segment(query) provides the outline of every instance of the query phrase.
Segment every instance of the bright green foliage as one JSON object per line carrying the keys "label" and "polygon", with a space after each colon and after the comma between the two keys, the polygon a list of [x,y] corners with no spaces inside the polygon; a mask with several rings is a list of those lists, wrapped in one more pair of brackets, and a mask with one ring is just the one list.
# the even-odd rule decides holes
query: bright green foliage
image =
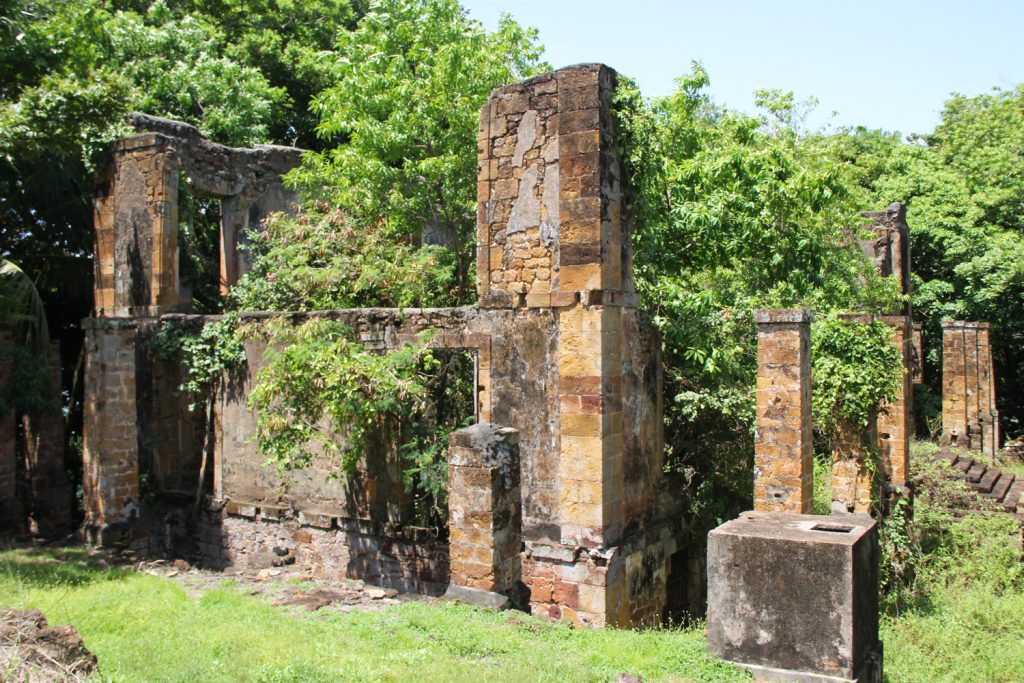
{"label": "bright green foliage", "polygon": [[224,35],[225,43],[223,55],[234,62],[256,68],[275,88],[282,88],[287,94],[286,106],[276,107],[268,123],[270,139],[309,149],[316,149],[321,144],[315,133],[316,117],[309,106],[313,98],[331,83],[333,78],[332,62],[327,52],[333,49],[337,35],[353,28],[364,3],[339,0],[178,0],[183,9],[194,15],[208,17]]}
{"label": "bright green foliage", "polygon": [[164,2],[156,2],[146,14],[112,10],[103,0],[33,2],[26,0],[4,22],[14,37],[11,56],[0,63],[3,72],[28,63],[32,68],[10,80],[21,87],[7,89],[0,104],[0,153],[12,161],[29,153],[44,154],[58,152],[91,155],[107,141],[124,133],[123,116],[132,109],[192,121],[213,138],[232,145],[268,141],[267,123],[276,107],[283,106],[285,91],[273,87],[257,69],[222,56],[225,45],[223,35],[205,17],[175,15]]}
{"label": "bright green foliage", "polygon": [[476,215],[476,140],[480,110],[492,88],[527,77],[542,68],[534,32],[523,29],[506,16],[493,34],[469,19],[457,0],[383,0],[361,19],[355,31],[340,34],[333,63],[334,84],[314,99],[314,109],[320,116],[318,135],[339,145],[309,157],[295,176],[300,185],[346,208],[360,224],[378,229],[391,238],[419,240],[422,235],[453,249],[460,298],[466,299],[472,291],[471,255]]}
{"label": "bright green foliage", "polygon": [[237,314],[229,313],[220,319],[207,322],[196,332],[185,329],[174,322],[162,324],[151,342],[151,349],[162,359],[180,362],[186,370],[186,375],[180,389],[194,399],[189,410],[195,410],[199,399],[210,400],[223,384],[225,375],[242,366],[246,360],[244,346],[241,339]]}
{"label": "bright green foliage", "polygon": [[270,216],[260,230],[249,234],[253,266],[231,291],[229,305],[236,310],[306,311],[375,306],[412,307],[453,303],[456,299],[452,254],[449,250],[434,246],[415,247],[407,241],[387,237],[377,230],[363,228],[340,210],[327,211],[311,206],[295,218],[276,213]]}
{"label": "bright green foliage", "polygon": [[429,374],[437,362],[426,349],[430,334],[421,335],[418,342],[385,354],[371,352],[355,341],[351,329],[336,320],[314,318],[297,326],[282,318],[269,322],[258,332],[270,342],[265,353],[266,365],[259,373],[248,399],[257,419],[257,444],[269,460],[286,469],[308,466],[314,458],[327,457],[341,473],[350,473],[372,442],[386,442],[383,436],[393,432],[399,422],[412,420],[423,408]]}
{"label": "bright green foliage", "polygon": [[670,97],[645,104],[628,81],[622,84],[616,98],[626,174],[632,184],[633,240],[637,289],[663,335],[666,384],[667,439],[670,466],[697,480],[698,511],[710,523],[727,513],[725,506],[749,506],[756,355],[755,308],[799,306],[826,312],[849,310],[886,311],[899,301],[894,281],[878,277],[856,247],[855,236],[847,227],[858,225],[845,171],[831,159],[821,138],[798,132],[805,112],[788,95],[768,90],[757,95],[764,114],[751,116],[716,107],[705,93],[707,74],[696,64],[690,75],[679,80],[679,89]]}
{"label": "bright green foliage", "polygon": [[[994,359],[999,386],[1012,387],[1024,381],[1024,318],[1019,313],[1024,296],[1024,138],[1024,85],[1012,89],[970,98],[957,94],[946,103],[940,124],[933,133],[904,145],[897,136],[859,129],[829,139],[833,157],[846,162],[851,181],[861,186],[858,195],[865,206],[881,207],[895,201],[907,202],[914,273],[913,303],[917,319],[925,322],[926,376],[934,393],[939,393],[942,319],[984,320],[993,324]],[[996,390],[1005,431],[1014,434],[1024,423],[1024,402],[1018,392]]]}
{"label": "bright green foliage", "polygon": [[839,423],[866,427],[883,402],[894,399],[902,383],[902,355],[893,342],[893,330],[880,320],[867,323],[852,322],[833,317],[820,317],[812,325],[813,388],[812,407],[815,429],[826,435],[831,434]]}
{"label": "bright green foliage", "polygon": [[1020,525],[1008,515],[974,512],[959,519],[949,510],[975,501],[977,496],[953,475],[947,462],[931,458],[937,446],[919,442],[912,446],[912,475],[917,490],[912,517],[902,503],[881,525],[883,604],[882,638],[886,645],[886,674],[892,681],[1014,681],[1024,679],[1024,650],[1019,646],[1024,636],[1024,622],[1018,617],[1024,606],[1024,566],[1020,561]]}
{"label": "bright green foliage", "polygon": [[[370,306],[400,307],[465,303],[471,297],[476,190],[476,135],[480,109],[493,87],[525,77],[540,68],[533,33],[504,18],[495,34],[483,30],[455,0],[388,0],[374,6],[353,31],[340,34],[330,64],[333,84],[318,96],[313,107],[320,119],[317,133],[334,147],[307,157],[292,179],[313,198],[298,217],[273,216],[252,238],[253,268],[231,292],[231,307],[250,310],[311,311]],[[268,364],[258,376],[249,400],[258,417],[257,441],[268,458],[284,467],[304,466],[320,454],[333,460],[339,473],[349,473],[368,448],[395,443],[406,464],[406,483],[421,510],[420,519],[444,520],[447,434],[472,415],[473,389],[445,371],[448,366],[426,350],[425,342],[381,355],[365,350],[339,322],[316,319],[298,326],[283,323],[264,326]]]}

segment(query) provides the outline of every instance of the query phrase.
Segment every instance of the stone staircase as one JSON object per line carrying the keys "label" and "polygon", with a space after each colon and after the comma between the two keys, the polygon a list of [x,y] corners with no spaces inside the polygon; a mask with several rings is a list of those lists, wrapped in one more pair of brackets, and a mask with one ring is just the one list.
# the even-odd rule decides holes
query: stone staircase
{"label": "stone staircase", "polygon": [[1018,519],[1024,521],[1024,477],[1018,477],[1013,473],[1001,470],[980,460],[972,458],[976,453],[946,447],[940,450],[935,457],[947,461],[955,472],[962,477],[969,488],[980,498],[992,501],[998,510],[1015,515]]}

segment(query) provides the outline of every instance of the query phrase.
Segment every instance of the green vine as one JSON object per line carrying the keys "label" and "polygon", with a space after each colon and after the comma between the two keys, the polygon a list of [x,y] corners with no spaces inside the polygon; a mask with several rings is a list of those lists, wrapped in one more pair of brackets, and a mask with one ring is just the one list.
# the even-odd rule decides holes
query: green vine
{"label": "green vine", "polygon": [[259,333],[268,343],[265,355],[266,364],[257,376],[249,396],[249,407],[255,412],[257,424],[256,441],[261,452],[282,469],[304,468],[323,453],[336,458],[341,475],[353,473],[361,455],[373,437],[421,411],[425,405],[430,372],[437,367],[437,360],[427,347],[431,333],[421,333],[416,340],[388,353],[376,353],[359,343],[349,326],[335,320],[315,318],[298,325],[284,318],[269,321]]}
{"label": "green vine", "polygon": [[219,319],[205,322],[198,331],[191,330],[188,325],[176,322],[166,322],[160,325],[150,343],[150,347],[156,356],[163,360],[180,362],[187,372],[180,389],[192,399],[188,409],[194,412],[199,405],[198,400],[218,391],[226,374],[243,366],[246,361],[244,345],[242,339],[240,320],[236,313],[228,313]]}
{"label": "green vine", "polygon": [[812,408],[815,425],[824,435],[831,437],[842,423],[867,427],[884,402],[895,398],[902,381],[903,363],[901,354],[894,344],[893,330],[882,321],[874,320],[868,323],[855,322],[833,317],[821,316],[812,326],[813,389]]}

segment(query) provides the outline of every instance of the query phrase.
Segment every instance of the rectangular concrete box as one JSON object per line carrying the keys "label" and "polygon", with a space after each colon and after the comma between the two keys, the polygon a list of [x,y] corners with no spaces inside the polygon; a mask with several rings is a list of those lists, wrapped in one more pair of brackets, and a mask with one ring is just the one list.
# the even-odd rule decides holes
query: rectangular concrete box
{"label": "rectangular concrete box", "polygon": [[878,637],[878,544],[876,524],[868,514],[821,516],[766,512],[748,512],[710,532],[708,542],[708,640],[710,652],[720,658],[749,668],[758,680],[807,681],[881,681],[881,643]]}

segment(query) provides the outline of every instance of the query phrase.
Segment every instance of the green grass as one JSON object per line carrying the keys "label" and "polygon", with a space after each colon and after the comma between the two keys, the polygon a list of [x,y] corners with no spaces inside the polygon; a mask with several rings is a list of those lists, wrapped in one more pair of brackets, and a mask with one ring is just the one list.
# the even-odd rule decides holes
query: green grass
{"label": "green grass", "polygon": [[995,466],[1005,472],[1013,473],[1019,478],[1024,478],[1024,463],[1020,462],[1015,462],[1009,463],[1005,462],[1001,462]]}
{"label": "green grass", "polygon": [[512,612],[494,613],[459,605],[410,602],[380,612],[318,613],[300,618],[248,596],[228,584],[195,598],[170,580],[139,573],[99,567],[80,550],[49,552],[19,550],[0,553],[0,605],[41,609],[52,624],[72,623],[80,630],[87,646],[98,656],[103,678],[118,681],[253,681],[269,683],[335,681],[610,681],[627,672],[648,681],[716,681],[749,680],[736,668],[716,663],[709,657],[701,629],[636,631],[577,629]]}
{"label": "green grass", "polygon": [[882,620],[886,678],[893,683],[925,681],[959,681],[1012,682],[1024,681],[1024,566],[1021,555],[1019,524],[1007,515],[972,514],[958,520],[943,507],[945,498],[956,494],[964,485],[949,475],[948,467],[928,460],[938,447],[926,442],[914,442],[911,452],[912,464],[921,489],[929,489],[936,503],[930,507],[925,496],[918,496],[913,523],[897,532],[913,540],[903,546],[910,549],[914,570],[900,591],[905,600],[886,600],[891,613]]}
{"label": "green grass", "polygon": [[921,681],[958,683],[971,681],[1008,683],[1024,681],[1024,592],[1018,591],[994,595],[985,584],[951,591],[948,595],[932,604],[930,608],[902,614],[897,618],[888,617],[883,620],[884,664],[887,680],[893,683],[917,683]]}

